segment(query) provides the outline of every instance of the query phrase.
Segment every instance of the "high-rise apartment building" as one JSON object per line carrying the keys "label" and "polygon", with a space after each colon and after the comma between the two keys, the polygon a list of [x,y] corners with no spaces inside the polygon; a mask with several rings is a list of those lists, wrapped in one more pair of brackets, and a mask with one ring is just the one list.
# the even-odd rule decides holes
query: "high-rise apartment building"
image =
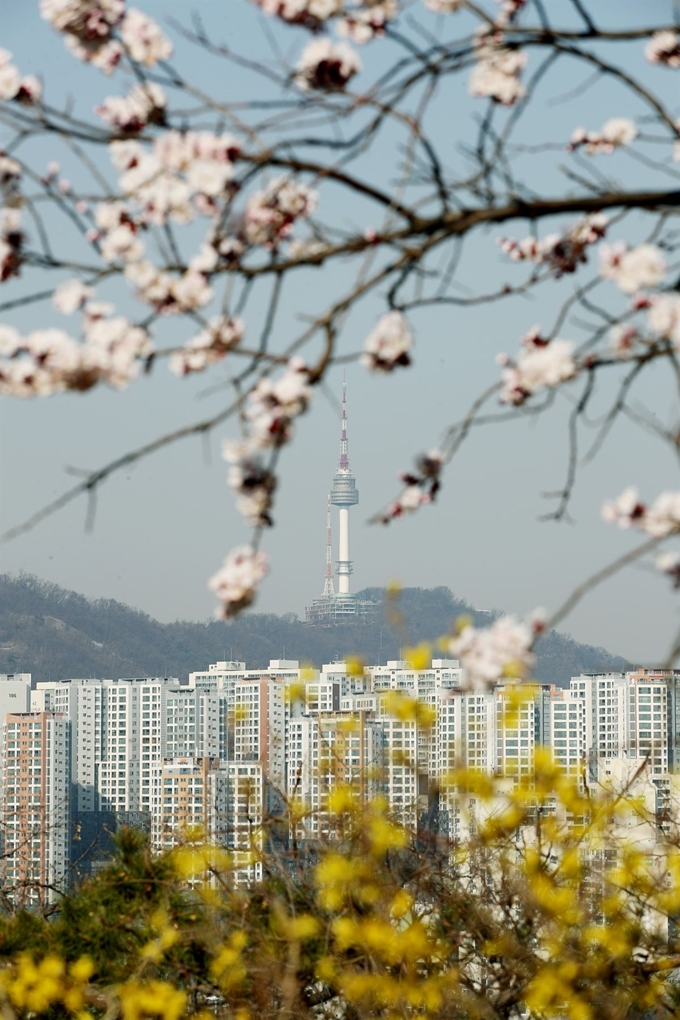
{"label": "high-rise apartment building", "polygon": [[69,863],[70,730],[68,721],[59,715],[47,712],[19,712],[6,714],[3,727],[2,781],[4,792],[3,817],[4,841],[3,873],[5,894],[16,906],[33,907],[55,902],[66,886]]}
{"label": "high-rise apartment building", "polygon": [[549,719],[550,732],[544,745],[551,749],[556,762],[567,775],[580,780],[583,774],[586,755],[586,702],[572,690],[553,688],[550,704]]}
{"label": "high-rise apartment building", "polygon": [[667,773],[669,765],[668,692],[667,675],[665,671],[640,670],[627,674],[628,684],[628,721],[629,729],[627,743],[630,757],[647,758],[650,773],[656,776]]}
{"label": "high-rise apartment building", "polygon": [[625,674],[614,672],[585,674],[571,678],[570,689],[575,696],[583,700],[585,707],[585,748],[591,780],[595,778],[597,771],[597,760],[601,758],[610,758],[623,756],[627,748],[629,731],[628,712],[628,681]]}

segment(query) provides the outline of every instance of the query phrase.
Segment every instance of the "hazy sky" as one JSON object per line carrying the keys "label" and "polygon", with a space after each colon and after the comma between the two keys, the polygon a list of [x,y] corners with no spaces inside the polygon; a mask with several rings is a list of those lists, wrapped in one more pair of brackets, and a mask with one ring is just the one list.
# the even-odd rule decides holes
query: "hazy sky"
{"label": "hazy sky", "polygon": [[[451,465],[438,503],[385,529],[367,526],[366,518],[398,491],[397,475],[417,452],[435,445],[445,427],[462,415],[476,395],[497,377],[496,353],[516,350],[519,338],[533,323],[549,324],[574,285],[568,278],[533,297],[469,309],[441,308],[413,315],[416,346],[413,368],[377,379],[355,364],[347,367],[350,453],[361,502],[350,514],[354,589],[398,579],[407,587],[445,585],[480,608],[499,607],[522,614],[540,605],[553,610],[583,577],[630,547],[635,538],[600,521],[600,503],[634,482],[648,498],[677,485],[677,467],[658,441],[629,423],[621,422],[596,461],[583,469],[572,507],[575,524],[541,523],[537,518],[551,506],[542,494],[562,487],[566,466],[566,418],[571,404],[561,397],[550,414],[535,421],[479,430]],[[188,440],[108,480],[99,493],[94,532],[84,534],[85,502],[79,501],[1,550],[3,570],[28,571],[90,596],[120,599],[162,620],[208,618],[214,605],[205,583],[230,548],[250,535],[235,508],[219,443],[234,430],[228,425],[205,441]],[[176,380],[164,365],[120,394],[101,389],[83,396],[61,395],[42,401],[2,401],[2,528],[14,526],[73,482],[69,469],[94,469],[110,458],[179,425],[217,412],[225,393],[203,394],[224,376],[220,366],[193,380]],[[298,613],[323,587],[326,497],[337,461],[339,441],[338,406],[319,391],[312,411],[298,422],[295,443],[283,452],[274,531],[264,539],[273,564],[256,609]],[[663,657],[677,625],[677,607],[667,583],[643,566],[628,571],[588,598],[562,628],[577,637],[645,663]],[[70,92],[82,109],[121,88],[66,56],[62,40],[41,20],[34,0],[0,0],[2,40],[24,73],[40,72],[55,103]],[[578,123],[596,129],[609,115],[638,115],[639,107],[603,82],[569,104],[551,102],[587,76],[564,63],[546,78],[543,99],[521,134],[525,142],[563,141]],[[140,6],[162,22],[168,15],[187,22],[191,9],[200,12],[211,37],[252,53],[269,53],[260,18],[246,0],[140,0]],[[473,289],[522,278],[494,245],[495,230],[469,242],[461,280]],[[289,337],[303,314],[322,309],[338,291],[338,278],[319,271],[305,274],[285,301],[279,328]],[[208,63],[200,52],[180,42],[175,62],[227,98],[242,97],[243,78],[223,63]],[[591,6],[601,21],[657,23],[672,18],[670,0],[597,0]],[[646,65],[639,43],[611,53],[678,108],[678,74]],[[342,350],[358,351],[382,306],[372,299],[347,321]],[[677,399],[658,373],[638,395],[665,422],[674,419]],[[453,145],[472,108],[464,98],[458,106],[439,105],[437,131]],[[649,181],[648,170],[617,155],[605,167],[638,187]],[[25,329],[54,323],[56,317],[47,304],[5,319]],[[337,210],[347,227],[366,226],[362,207]],[[294,53],[304,40],[299,32],[283,30],[283,44]],[[568,0],[547,0],[551,15],[569,17]],[[328,385],[339,398],[342,371],[335,369]],[[558,195],[564,187],[556,173],[544,185]],[[569,323],[562,335],[579,338],[578,323]],[[524,237],[524,224],[512,224],[506,232]]]}

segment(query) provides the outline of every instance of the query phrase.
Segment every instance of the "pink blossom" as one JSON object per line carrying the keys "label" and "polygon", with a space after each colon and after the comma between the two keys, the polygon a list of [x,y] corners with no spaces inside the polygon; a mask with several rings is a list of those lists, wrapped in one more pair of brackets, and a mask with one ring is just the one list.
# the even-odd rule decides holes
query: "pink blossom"
{"label": "pink blossom", "polygon": [[366,339],[361,360],[362,364],[371,371],[390,372],[397,366],[407,366],[411,364],[410,352],[413,346],[413,339],[404,316],[399,311],[392,311],[383,315],[375,328]]}
{"label": "pink blossom", "polygon": [[137,84],[127,97],[107,97],[102,105],[95,108],[95,112],[107,123],[121,131],[130,132],[137,132],[149,123],[161,123],[167,100],[162,88],[154,83]]}
{"label": "pink blossom", "polygon": [[352,77],[361,70],[361,62],[352,48],[343,43],[335,44],[328,37],[311,41],[303,52],[296,68],[295,80],[299,87],[305,90],[310,88],[326,90],[343,89]]}
{"label": "pink blossom", "polygon": [[578,368],[573,355],[573,345],[571,341],[560,339],[555,339],[549,342],[540,339],[537,334],[533,333],[525,339],[515,361],[511,360],[507,355],[501,355],[498,360],[506,366],[502,374],[503,386],[499,401],[519,406],[529,397],[544,388],[553,388],[571,379],[577,374]]}
{"label": "pink blossom", "polygon": [[528,620],[522,621],[513,616],[501,617],[488,627],[479,629],[469,623],[449,644],[449,652],[458,659],[465,671],[465,687],[474,690],[484,690],[491,687],[503,678],[523,678],[529,675],[535,663],[535,656],[532,649],[537,636],[544,628],[544,614],[537,610]]}
{"label": "pink blossom", "polygon": [[680,40],[675,32],[671,30],[662,30],[653,34],[645,49],[645,56],[651,63],[659,63],[672,68],[680,68]]}
{"label": "pink blossom", "polygon": [[179,376],[184,376],[204,369],[220,360],[241,341],[245,331],[244,320],[221,316],[211,319],[206,329],[190,340],[182,350],[172,355],[169,364],[170,370]]}
{"label": "pink blossom", "polygon": [[251,546],[239,546],[230,552],[222,567],[209,581],[209,587],[216,595],[221,604],[217,612],[218,618],[227,619],[235,615],[253,602],[256,596],[259,583],[264,579],[268,571],[267,556],[262,552],[256,552]]}
{"label": "pink blossom", "polygon": [[122,40],[131,59],[148,67],[153,66],[160,61],[168,59],[172,53],[172,45],[155,21],[136,8],[130,8],[125,15],[121,24],[120,31]]}
{"label": "pink blossom", "polygon": [[583,146],[589,155],[601,153],[610,154],[617,148],[630,144],[637,136],[637,129],[632,119],[619,117],[608,120],[603,126],[599,132],[587,132],[582,128],[578,128],[573,132],[571,140],[567,147],[567,151],[573,151]]}
{"label": "pink blossom", "polygon": [[587,247],[604,237],[609,220],[604,214],[598,213],[587,215],[578,220],[564,234],[554,233],[548,235],[543,239],[528,237],[521,240],[500,237],[497,242],[512,261],[530,261],[537,265],[546,265],[553,276],[559,278],[563,275],[575,272],[578,266],[587,262]]}
{"label": "pink blossom", "polygon": [[666,271],[666,263],[660,250],[657,246],[647,243],[631,248],[622,240],[611,244],[602,244],[599,249],[601,265],[600,272],[603,277],[612,281],[626,294],[633,294],[643,288],[657,286],[662,280]]}
{"label": "pink blossom", "polygon": [[92,296],[94,292],[91,287],[86,286],[79,279],[71,279],[59,285],[55,290],[53,296],[53,303],[56,309],[63,314],[70,314],[83,306]]}
{"label": "pink blossom", "polygon": [[491,32],[485,28],[478,31],[475,47],[476,63],[471,73],[469,83],[469,91],[472,96],[487,96],[504,106],[510,106],[527,93],[519,78],[527,62],[526,54],[505,44],[503,35],[499,32]]}

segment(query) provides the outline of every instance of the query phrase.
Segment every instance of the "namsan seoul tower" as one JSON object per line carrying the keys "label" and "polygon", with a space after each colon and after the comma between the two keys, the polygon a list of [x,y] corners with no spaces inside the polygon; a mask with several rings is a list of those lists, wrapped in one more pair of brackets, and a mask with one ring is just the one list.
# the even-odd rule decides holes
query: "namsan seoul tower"
{"label": "namsan seoul tower", "polygon": [[[350,576],[352,572],[349,537],[349,508],[358,504],[359,496],[355,479],[351,472],[348,453],[346,397],[346,384],[343,380],[340,459],[327,504],[326,535],[326,564],[323,594],[320,598],[315,598],[305,611],[305,623],[328,627],[363,621],[379,608],[379,603],[360,598],[350,592]],[[338,582],[337,593],[334,588],[332,566],[331,504],[339,508],[339,535],[337,568]]]}
{"label": "namsan seoul tower", "polygon": [[339,508],[339,529],[337,572],[338,578],[338,597],[350,596],[350,575],[352,571],[352,564],[350,558],[349,527],[349,508],[358,504],[359,496],[354,477],[351,472],[348,453],[346,400],[346,383],[343,379],[341,436],[340,457],[338,467],[334,477],[330,497],[330,503]]}

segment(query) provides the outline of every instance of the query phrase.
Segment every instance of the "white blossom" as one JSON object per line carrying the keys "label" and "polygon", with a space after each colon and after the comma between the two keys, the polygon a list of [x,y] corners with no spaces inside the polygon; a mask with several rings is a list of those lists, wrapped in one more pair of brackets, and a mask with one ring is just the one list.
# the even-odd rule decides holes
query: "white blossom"
{"label": "white blossom", "polygon": [[0,358],[11,358],[20,350],[21,344],[21,337],[19,331],[13,327],[0,323]]}
{"label": "white blossom", "polygon": [[22,226],[22,215],[20,209],[7,206],[0,208],[0,282],[19,274],[21,266],[24,236]]}
{"label": "white blossom", "polygon": [[130,8],[123,18],[120,29],[121,37],[131,59],[150,67],[162,60],[168,59],[172,53],[172,45],[155,21],[136,8]]}
{"label": "white blossom", "polygon": [[631,325],[622,323],[614,325],[609,332],[609,345],[612,352],[617,358],[624,359],[629,357],[634,353],[635,349],[639,342],[640,338],[637,328]]}
{"label": "white blossom", "polygon": [[107,123],[121,131],[130,132],[139,131],[150,122],[158,122],[167,104],[167,100],[163,89],[155,83],[137,84],[127,97],[107,97],[102,105],[95,108],[95,112]]}
{"label": "white blossom", "polygon": [[0,101],[14,99],[20,89],[21,77],[19,71],[11,62],[11,52],[0,48]]}
{"label": "white blossom", "polygon": [[335,44],[330,38],[320,38],[309,43],[303,52],[296,68],[295,80],[299,87],[306,90],[310,88],[331,90],[344,88],[350,79],[361,70],[361,62],[353,49],[345,43]]}
{"label": "white blossom", "polygon": [[384,34],[386,24],[397,16],[398,9],[396,0],[375,0],[366,3],[358,10],[353,9],[347,10],[338,23],[338,34],[345,37],[349,38],[358,45],[362,45],[379,36]]}
{"label": "white blossom", "polygon": [[92,63],[105,73],[110,73],[119,61],[122,54],[122,47],[111,35],[112,30],[122,19],[125,9],[124,0],[41,0],[40,7],[42,16],[51,23],[53,27],[64,34],[67,47],[79,59]]}
{"label": "white blossom", "polygon": [[656,560],[656,567],[660,572],[670,576],[673,581],[673,587],[676,589],[680,588],[680,552],[674,551],[669,551],[660,555]]}
{"label": "white blossom", "polygon": [[496,0],[502,6],[497,20],[500,25],[505,25],[511,23],[526,4],[528,0]]}
{"label": "white blossom", "polygon": [[253,0],[265,13],[271,16],[277,16],[285,21],[305,25],[311,28],[316,28],[325,21],[341,13],[345,0]]}
{"label": "white blossom", "polygon": [[465,684],[471,690],[486,690],[503,678],[523,678],[529,675],[535,663],[535,657],[532,648],[537,635],[543,629],[544,619],[541,611],[537,611],[525,622],[513,616],[501,617],[488,627],[478,629],[472,624],[467,625],[449,642],[449,652],[460,661],[465,673]]}
{"label": "white blossom", "polygon": [[578,266],[587,262],[587,247],[604,237],[609,220],[603,213],[587,214],[575,222],[564,234],[551,233],[542,240],[531,236],[518,241],[512,238],[498,237],[497,242],[512,261],[530,261],[537,265],[546,265],[553,276],[559,278],[563,275],[575,272]]}
{"label": "white blossom", "polygon": [[527,61],[526,54],[505,44],[503,34],[482,29],[478,33],[475,45],[475,53],[476,63],[471,72],[469,83],[469,93],[474,96],[487,96],[506,106],[512,105],[527,92],[519,79]]}
{"label": "white blossom", "polygon": [[250,197],[246,205],[244,220],[244,231],[246,240],[253,245],[261,245],[267,248],[275,248],[289,236],[297,219],[308,217],[316,207],[317,197],[314,191],[298,181],[287,178],[277,178],[264,190],[256,193]]}
{"label": "white blossom", "polygon": [[253,527],[271,526],[273,522],[270,513],[277,482],[275,475],[266,467],[257,451],[253,449],[249,443],[224,442],[223,447],[223,456],[231,465],[229,473],[229,485],[238,493],[237,505],[239,510]]}
{"label": "white blossom", "polygon": [[390,372],[397,366],[407,366],[411,364],[410,352],[413,346],[413,339],[404,316],[399,311],[392,311],[381,316],[375,329],[370,333],[366,339],[361,360],[362,364],[370,370],[381,372]]}
{"label": "white blossom", "polygon": [[268,378],[263,378],[250,393],[245,413],[250,425],[251,437],[255,447],[261,449],[281,446],[288,442],[292,436],[294,418],[306,411],[311,401],[312,394],[309,382],[309,370],[301,359],[295,358],[290,361],[284,374],[275,382]]}
{"label": "white blossom", "polygon": [[638,490],[633,487],[628,487],[614,501],[605,501],[602,506],[601,514],[603,519],[608,523],[615,523],[622,528],[629,528],[634,521],[643,516],[645,512],[645,507],[640,501]]}
{"label": "white blossom", "polygon": [[425,7],[436,13],[450,13],[458,10],[465,6],[465,0],[424,0]]}
{"label": "white blossom", "polygon": [[0,101],[9,100],[18,100],[26,104],[39,101],[42,93],[42,87],[38,79],[33,76],[22,77],[17,69],[11,62],[12,53],[0,47]]}
{"label": "white blossom", "polygon": [[206,277],[203,273],[193,271],[190,269],[181,276],[173,285],[173,295],[182,312],[196,310],[206,305],[212,300],[213,292]]}
{"label": "white blossom", "polygon": [[643,528],[649,535],[655,538],[662,538],[680,531],[680,492],[666,492],[660,494],[645,514]]}
{"label": "white blossom", "polygon": [[22,397],[50,395],[64,390],[85,391],[102,381],[115,388],[122,388],[134,378],[139,368],[139,359],[147,356],[153,351],[145,329],[134,326],[122,317],[111,319],[90,317],[86,314],[83,320],[84,343],[80,343],[60,329],[37,330],[23,338],[5,334],[5,341],[0,352],[0,392]]}
{"label": "white blossom", "polygon": [[176,130],[165,132],[155,139],[151,153],[135,141],[114,141],[108,146],[114,166],[123,172],[119,182],[122,191],[142,209],[147,220],[155,224],[163,224],[170,218],[179,223],[188,223],[193,219],[196,210],[212,215],[216,210],[215,199],[225,194],[233,175],[233,162],[240,154],[240,143],[230,134],[216,135],[206,131],[182,133]]}
{"label": "white blossom", "polygon": [[0,185],[4,186],[11,185],[15,185],[20,178],[22,173],[20,164],[17,161],[6,155],[2,149],[0,149]]}
{"label": "white blossom", "polygon": [[186,179],[193,191],[213,197],[221,195],[225,190],[226,186],[233,176],[233,168],[231,163],[223,163],[210,159],[194,160],[187,171]]}
{"label": "white blossom", "polygon": [[40,9],[42,17],[50,22],[58,31],[85,37],[107,37],[112,27],[118,23],[124,15],[125,5],[124,0],[40,0]]}
{"label": "white blossom", "polygon": [[635,527],[654,538],[664,538],[680,531],[680,493],[666,492],[660,494],[650,507],[641,501],[637,489],[629,486],[616,500],[604,502],[601,510],[602,518],[609,523],[615,523],[622,528]]}
{"label": "white blossom", "polygon": [[666,271],[666,263],[658,246],[646,243],[631,249],[623,240],[612,244],[600,244],[601,276],[614,282],[625,294],[633,294],[644,288],[657,286],[662,280]]}
{"label": "white blossom", "polygon": [[680,295],[667,293],[650,295],[648,302],[647,322],[650,330],[662,338],[671,341],[676,348],[680,350]]}
{"label": "white blossom", "polygon": [[93,296],[93,292],[92,288],[85,285],[79,279],[72,279],[64,282],[55,289],[53,296],[53,303],[56,309],[63,314],[70,314],[80,308]]}
{"label": "white blossom", "polygon": [[677,34],[671,30],[662,30],[653,34],[645,49],[645,55],[650,62],[663,64],[672,68],[680,68],[680,40]]}
{"label": "white blossom", "polygon": [[549,342],[542,340],[536,331],[532,331],[527,337],[514,362],[506,355],[501,355],[497,360],[505,367],[502,375],[503,385],[499,401],[519,406],[524,403],[527,398],[544,388],[553,388],[573,378],[577,373],[578,369],[574,356],[573,342],[562,339],[555,339]]}
{"label": "white blossom", "polygon": [[173,354],[170,359],[169,366],[171,371],[181,377],[202,370],[222,359],[234,347],[239,343],[245,333],[245,325],[242,319],[219,316],[211,319],[207,327],[188,342],[182,350]]}
{"label": "white blossom", "polygon": [[583,147],[588,154],[592,155],[600,153],[609,154],[618,148],[629,144],[636,138],[638,133],[634,122],[628,118],[612,118],[605,123],[599,132],[588,132],[583,128],[577,128],[573,133],[567,149],[571,151]]}
{"label": "white blossom", "polygon": [[268,573],[267,558],[263,552],[256,552],[251,546],[240,546],[232,550],[226,558],[222,567],[209,581],[209,587],[215,594],[221,604],[217,612],[218,618],[226,619],[235,615],[254,601],[259,584]]}

